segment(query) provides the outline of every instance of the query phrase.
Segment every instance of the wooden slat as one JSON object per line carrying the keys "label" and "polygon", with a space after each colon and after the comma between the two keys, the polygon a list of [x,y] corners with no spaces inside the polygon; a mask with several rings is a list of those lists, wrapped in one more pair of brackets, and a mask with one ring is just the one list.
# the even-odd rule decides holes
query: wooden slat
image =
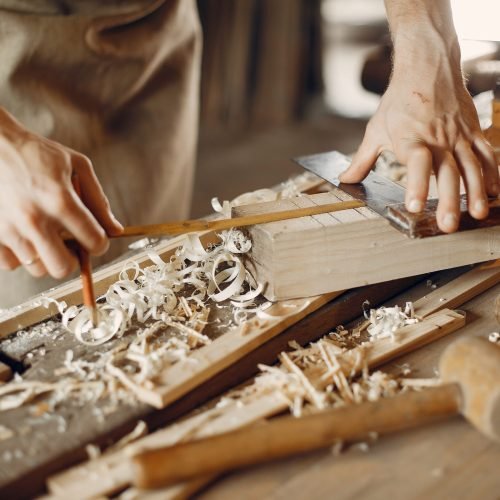
{"label": "wooden slat", "polygon": [[[424,317],[440,309],[447,308],[454,309],[460,307],[467,302],[500,282],[500,269],[496,268],[488,269],[483,269],[480,267],[476,267],[448,283],[442,286],[415,302],[415,313],[420,316]],[[436,295],[440,297],[436,302]]]}

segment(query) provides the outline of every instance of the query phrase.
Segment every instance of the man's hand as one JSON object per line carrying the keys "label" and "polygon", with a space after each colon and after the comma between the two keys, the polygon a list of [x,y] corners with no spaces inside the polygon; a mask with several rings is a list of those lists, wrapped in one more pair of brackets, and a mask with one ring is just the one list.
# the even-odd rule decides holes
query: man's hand
{"label": "man's hand", "polygon": [[408,167],[406,205],[410,212],[420,212],[426,203],[431,172],[436,174],[439,199],[437,211],[438,225],[443,232],[453,232],[458,228],[460,209],[460,178],[462,178],[468,195],[468,211],[479,220],[488,216],[487,196],[496,196],[500,193],[498,168],[493,151],[482,134],[474,104],[464,85],[460,67],[460,54],[455,34],[452,30],[450,9],[445,9],[446,2],[435,2],[431,0],[419,0],[413,3],[400,0],[387,0],[386,4],[393,33],[395,51],[394,70],[391,82],[376,113],[368,124],[363,141],[350,166],[341,176],[341,182],[360,182],[368,173],[383,150],[392,151],[399,162]]}
{"label": "man's hand", "polygon": [[[70,149],[28,131],[6,112],[0,109],[0,269],[10,270],[22,265],[36,278],[47,274],[59,279],[67,276],[76,268],[77,262],[75,255],[68,249],[61,237],[61,232],[67,231],[93,255],[103,254],[109,246],[107,235],[121,232],[122,226],[113,216],[107,199],[96,177],[90,159]],[[72,174],[78,175],[82,192],[82,200],[78,196],[72,186]]]}

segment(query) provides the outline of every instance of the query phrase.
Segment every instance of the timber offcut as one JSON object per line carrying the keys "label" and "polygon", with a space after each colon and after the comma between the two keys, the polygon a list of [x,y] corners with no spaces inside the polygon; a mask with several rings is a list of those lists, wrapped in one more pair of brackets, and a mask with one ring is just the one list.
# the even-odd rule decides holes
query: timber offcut
{"label": "timber offcut", "polygon": [[[252,226],[249,231],[253,244],[250,256],[257,280],[265,284],[264,294],[268,300],[280,300],[311,296],[466,265],[500,258],[500,226],[483,228],[428,238],[412,239],[393,227],[388,220],[366,207],[334,213],[328,213],[304,218]],[[351,196],[333,186],[330,192],[237,207],[233,209],[234,216],[240,216],[352,200]]]}

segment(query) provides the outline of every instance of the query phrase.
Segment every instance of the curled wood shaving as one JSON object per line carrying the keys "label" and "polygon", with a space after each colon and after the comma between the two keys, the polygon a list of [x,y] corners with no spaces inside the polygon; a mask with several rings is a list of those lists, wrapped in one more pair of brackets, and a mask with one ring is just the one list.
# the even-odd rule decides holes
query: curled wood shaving
{"label": "curled wood shaving", "polygon": [[419,322],[415,316],[412,302],[407,302],[405,308],[401,309],[399,306],[389,307],[383,307],[370,310],[369,318],[368,319],[370,325],[366,328],[370,336],[375,339],[386,338],[388,337],[395,341],[395,334],[401,327]]}
{"label": "curled wood shaving", "polygon": [[79,341],[87,345],[101,345],[116,337],[121,337],[134,321],[144,324],[152,320],[162,321],[169,324],[193,321],[193,315],[208,317],[209,301],[217,303],[229,300],[238,311],[239,318],[237,322],[243,321],[249,313],[257,313],[261,308],[254,305],[254,299],[262,292],[262,285],[256,283],[249,271],[245,268],[241,256],[251,249],[251,240],[236,228],[219,234],[222,243],[205,249],[197,235],[193,234],[188,235],[186,243],[178,249],[168,262],[163,261],[158,254],[150,252],[149,257],[153,264],[143,269],[134,261],[126,263],[117,281],[111,285],[103,297],[104,303],[98,303],[99,321],[97,327],[92,326],[90,312],[85,308],[69,307],[63,302],[48,298],[41,299],[44,305],[55,303],[60,314],[62,324],[75,334]]}
{"label": "curled wood shaving", "polygon": [[233,207],[282,199],[294,197],[303,195],[299,186],[307,179],[312,177],[307,171],[302,175],[303,181],[299,178],[289,180],[283,183],[276,189],[261,189],[248,193],[242,194],[230,201],[225,200],[221,203],[217,197],[212,198],[211,205],[215,212],[219,213],[226,218],[231,218],[231,211]]}

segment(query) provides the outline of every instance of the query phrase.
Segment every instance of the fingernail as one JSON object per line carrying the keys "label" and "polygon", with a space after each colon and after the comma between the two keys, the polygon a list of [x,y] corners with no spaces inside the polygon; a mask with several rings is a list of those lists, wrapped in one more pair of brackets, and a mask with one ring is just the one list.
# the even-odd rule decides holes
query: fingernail
{"label": "fingernail", "polygon": [[487,209],[488,205],[486,201],[487,200],[482,199],[481,200],[477,200],[474,205],[474,208],[476,212],[483,212]]}
{"label": "fingernail", "polygon": [[423,205],[422,201],[415,199],[413,199],[409,201],[408,206],[408,210],[411,212],[421,212],[423,209]]}
{"label": "fingernail", "polygon": [[453,213],[449,213],[444,216],[443,220],[443,224],[447,229],[452,230],[456,228],[458,219],[457,219],[456,215],[452,214]]}

